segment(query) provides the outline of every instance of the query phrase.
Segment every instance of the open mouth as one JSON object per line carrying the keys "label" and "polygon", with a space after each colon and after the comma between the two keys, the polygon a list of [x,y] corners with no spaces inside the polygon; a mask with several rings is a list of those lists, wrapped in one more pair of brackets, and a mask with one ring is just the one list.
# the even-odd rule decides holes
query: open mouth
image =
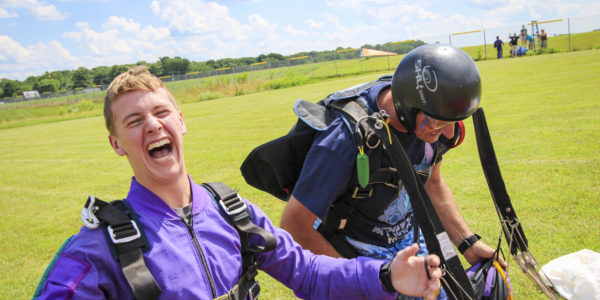
{"label": "open mouth", "polygon": [[162,161],[167,159],[171,156],[172,150],[172,145],[170,140],[168,139],[165,139],[152,143],[148,146],[148,151],[150,156],[154,159],[158,161]]}

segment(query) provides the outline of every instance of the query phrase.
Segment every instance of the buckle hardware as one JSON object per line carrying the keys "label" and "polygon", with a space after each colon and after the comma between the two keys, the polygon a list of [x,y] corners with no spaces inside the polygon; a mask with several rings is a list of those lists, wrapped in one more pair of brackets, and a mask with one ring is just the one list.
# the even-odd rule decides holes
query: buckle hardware
{"label": "buckle hardware", "polygon": [[136,231],[135,235],[128,236],[120,238],[117,238],[114,232],[114,230],[111,226],[107,226],[107,230],[112,241],[116,244],[120,244],[129,242],[137,239],[141,237],[141,233],[136,223],[132,220],[130,220],[130,222],[135,230]]}
{"label": "buckle hardware", "polygon": [[236,198],[240,199],[239,200],[239,201],[235,203],[241,202],[243,205],[237,208],[233,208],[231,209],[225,204],[223,200],[219,200],[219,204],[224,210],[228,215],[233,216],[231,215],[236,215],[246,210],[247,209],[247,205],[245,201],[244,201],[240,198],[239,194],[236,194]]}
{"label": "buckle hardware", "polygon": [[[370,189],[368,193],[368,195],[366,195],[360,191],[359,187],[357,185],[357,188],[356,186],[352,195],[352,198],[361,199],[365,198],[370,197],[372,196],[373,188]],[[359,192],[361,193],[359,196]]]}
{"label": "buckle hardware", "polygon": [[257,281],[255,281],[249,289],[249,297],[251,300],[258,299],[258,297],[260,294],[260,287]]}
{"label": "buckle hardware", "polygon": [[88,204],[82,208],[81,213],[81,219],[84,224],[84,226],[90,229],[96,229],[99,227],[100,223],[98,219],[95,215],[94,213],[98,210],[98,206],[94,206],[95,202],[95,197],[92,195],[90,195],[88,200]]}

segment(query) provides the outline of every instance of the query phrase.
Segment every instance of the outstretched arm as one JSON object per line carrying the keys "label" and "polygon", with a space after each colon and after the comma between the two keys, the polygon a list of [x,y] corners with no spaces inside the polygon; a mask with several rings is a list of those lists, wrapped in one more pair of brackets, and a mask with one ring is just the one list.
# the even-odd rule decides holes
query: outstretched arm
{"label": "outstretched arm", "polygon": [[425,297],[425,299],[435,299],[441,286],[440,279],[442,274],[440,268],[438,267],[440,262],[439,257],[435,255],[421,256],[420,257],[414,256],[418,250],[418,245],[414,244],[398,252],[392,262],[391,276],[393,285],[396,290],[402,294],[409,296],[414,296]]}
{"label": "outstretched arm", "polygon": [[318,216],[314,214],[293,196],[291,196],[286,207],[283,211],[280,223],[281,228],[289,232],[297,243],[301,245],[305,249],[307,249],[316,254],[322,254],[333,257],[342,257],[326,239],[317,231],[313,228],[313,224]]}
{"label": "outstretched arm", "polygon": [[[458,246],[463,240],[473,234],[460,213],[453,195],[451,191],[443,179],[440,170],[441,162],[434,166],[430,177],[425,188],[446,230],[454,244]],[[464,256],[467,261],[472,264],[485,259],[490,258],[494,255],[495,250],[481,241],[478,241],[465,251]],[[506,267],[506,263],[500,258],[500,264]]]}

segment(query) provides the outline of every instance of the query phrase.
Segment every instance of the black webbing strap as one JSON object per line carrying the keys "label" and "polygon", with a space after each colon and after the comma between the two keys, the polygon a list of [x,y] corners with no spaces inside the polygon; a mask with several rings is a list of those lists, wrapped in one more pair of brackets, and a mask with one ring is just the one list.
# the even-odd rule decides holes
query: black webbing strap
{"label": "black webbing strap", "polygon": [[[237,192],[220,182],[215,182],[211,183],[203,183],[202,186],[206,188],[213,196],[219,207],[221,212],[232,224],[240,236],[242,249],[243,273],[238,282],[237,286],[237,292],[233,289],[228,292],[230,299],[245,299],[249,294],[251,298],[256,298],[260,292],[260,287],[255,277],[258,273],[257,271],[258,263],[254,255],[258,253],[266,252],[275,249],[277,243],[275,238],[272,233],[252,223],[246,204],[239,196]],[[264,245],[260,245],[250,248],[249,243],[249,234],[258,234],[264,241]]]}
{"label": "black webbing strap", "polygon": [[381,123],[375,125],[375,122],[384,122],[379,119],[372,118],[368,121],[373,123],[373,127],[392,163],[399,172],[400,178],[409,195],[410,200],[415,216],[415,222],[421,230],[430,253],[440,256],[440,267],[452,278],[442,281],[448,295],[451,299],[472,299],[474,294],[473,288],[445,230],[421,181],[417,179],[414,169],[407,155],[398,138],[393,134],[389,133],[388,128]]}
{"label": "black webbing strap", "polygon": [[[473,115],[473,120],[478,150],[482,167],[499,217],[502,222],[508,222],[507,226],[503,226],[504,233],[508,241],[512,241],[510,251],[514,256],[519,250],[524,252],[528,251],[528,242],[513,207],[500,171],[499,165],[494,150],[483,109],[479,108]],[[516,229],[519,232],[509,232]]]}
{"label": "black webbing strap", "polygon": [[[143,299],[155,299],[161,294],[161,290],[145,263],[142,250],[146,245],[144,238],[138,225],[132,216],[133,212],[129,210],[123,201],[119,200],[108,203],[98,199],[90,197],[86,203],[86,208],[90,209],[101,223],[107,235],[109,242],[114,248],[120,265],[135,298],[140,300]],[[90,199],[94,200],[90,208]]]}

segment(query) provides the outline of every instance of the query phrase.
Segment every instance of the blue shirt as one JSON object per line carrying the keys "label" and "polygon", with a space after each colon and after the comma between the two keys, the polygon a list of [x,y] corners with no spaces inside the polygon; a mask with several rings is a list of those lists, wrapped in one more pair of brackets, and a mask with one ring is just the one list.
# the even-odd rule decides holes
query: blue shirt
{"label": "blue shirt", "polygon": [[[330,207],[334,201],[342,196],[350,189],[354,189],[354,179],[356,175],[356,156],[358,152],[351,133],[339,115],[326,130],[317,134],[306,158],[300,175],[293,192],[294,197],[319,218],[324,220]],[[413,229],[413,220],[414,216],[407,191],[402,187],[399,194],[397,189],[381,184],[376,184],[371,198],[360,202],[350,216],[344,232],[348,237],[361,242],[386,247],[394,244],[400,240]],[[399,139],[416,170],[428,175],[433,165],[433,154],[436,144],[428,144],[412,134],[404,133],[390,129]],[[382,83],[359,93],[371,111],[379,111],[377,104],[377,98],[383,89],[389,88],[390,83]],[[387,167],[392,165],[388,157],[384,153],[381,160],[381,167]]]}

